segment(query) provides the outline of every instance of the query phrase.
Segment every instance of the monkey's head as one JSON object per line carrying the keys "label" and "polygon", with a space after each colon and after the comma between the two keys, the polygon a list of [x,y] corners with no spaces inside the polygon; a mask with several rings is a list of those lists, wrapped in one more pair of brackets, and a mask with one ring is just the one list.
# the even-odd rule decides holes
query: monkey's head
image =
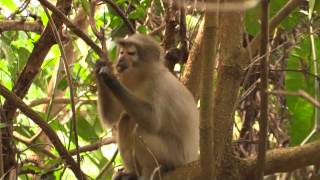
{"label": "monkey's head", "polygon": [[145,67],[149,66],[150,63],[158,63],[161,61],[162,51],[160,45],[154,40],[150,37],[146,35],[138,34],[131,35],[133,36],[116,41],[119,47],[118,48],[118,53],[119,53],[117,61],[115,65],[117,72],[120,74],[124,73],[133,69],[141,69]]}

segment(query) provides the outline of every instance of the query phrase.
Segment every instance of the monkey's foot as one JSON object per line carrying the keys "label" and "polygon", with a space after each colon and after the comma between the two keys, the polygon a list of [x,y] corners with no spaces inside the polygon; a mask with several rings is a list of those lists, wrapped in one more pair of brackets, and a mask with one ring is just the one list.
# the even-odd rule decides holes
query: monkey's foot
{"label": "monkey's foot", "polygon": [[120,170],[118,171],[113,175],[112,180],[138,180],[137,176],[135,174],[129,173],[124,172],[124,170]]}

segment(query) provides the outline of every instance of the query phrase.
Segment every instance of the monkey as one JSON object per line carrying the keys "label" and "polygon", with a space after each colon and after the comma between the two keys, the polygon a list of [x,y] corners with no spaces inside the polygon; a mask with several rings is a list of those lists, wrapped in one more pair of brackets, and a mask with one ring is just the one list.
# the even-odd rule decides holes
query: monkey
{"label": "monkey", "polygon": [[165,67],[163,51],[158,43],[149,36],[140,34],[135,34],[126,38],[117,40],[118,50],[118,58],[111,68],[106,62],[101,61],[97,61],[94,72],[95,73],[98,95],[98,112],[102,123],[109,127],[116,127],[116,140],[120,154],[123,160],[125,171],[115,175],[114,180],[123,180],[125,179],[138,180],[160,179],[160,176],[165,172],[198,159],[199,141],[199,114],[196,103],[193,96],[185,86]]}

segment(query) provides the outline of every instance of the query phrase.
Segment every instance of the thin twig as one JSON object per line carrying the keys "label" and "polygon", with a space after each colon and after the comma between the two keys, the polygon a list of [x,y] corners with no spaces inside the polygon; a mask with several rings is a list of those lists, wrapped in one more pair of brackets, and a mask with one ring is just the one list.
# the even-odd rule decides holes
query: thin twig
{"label": "thin twig", "polygon": [[[312,55],[311,55],[313,63],[314,72],[315,76],[316,77],[318,76],[318,68],[319,66],[318,61],[318,57],[316,44],[315,40],[314,29],[311,22],[314,8],[309,6],[308,19],[310,22],[309,29],[311,45],[311,49]],[[319,108],[315,108],[314,122],[314,126],[312,132],[303,140],[301,144],[304,144],[309,141],[312,136],[319,130],[320,124],[320,110]],[[320,97],[319,95],[320,89],[318,79],[314,78],[314,96],[316,101],[319,101]],[[311,4],[310,2],[309,5]]]}
{"label": "thin twig", "polygon": [[[75,103],[74,96],[75,98],[74,92],[74,88],[73,83],[70,72],[67,59],[62,43],[59,33],[55,24],[48,11],[46,7],[44,7],[44,10],[46,14],[49,19],[49,22],[52,28],[53,33],[58,44],[59,48],[61,52],[63,62],[65,71],[67,76],[67,80],[69,87],[70,97],[72,116],[72,127],[74,134],[75,144],[77,151],[77,159],[78,167],[80,170],[80,156],[78,139],[78,135],[77,124],[75,107]],[[71,130],[70,137],[70,142],[72,138],[72,132]]]}
{"label": "thin twig", "polygon": [[16,15],[20,13],[26,9],[31,1],[32,0],[25,0],[19,8],[9,16],[9,19],[13,19]]}
{"label": "thin twig", "polygon": [[108,61],[109,63],[108,57],[102,50],[102,49],[93,42],[84,32],[70,21],[63,13],[47,0],[38,0],[41,4],[51,10],[56,16],[60,18],[71,31],[77,35],[82,39],[98,54],[100,58]]}
{"label": "thin twig", "polygon": [[155,29],[148,33],[148,35],[153,36],[159,33],[163,30],[165,29],[165,24],[163,24],[161,25]]}
{"label": "thin twig", "polygon": [[319,83],[320,79],[320,76],[318,75],[316,75],[312,73],[305,69],[271,69],[268,71],[280,71],[295,72],[299,72],[304,74],[310,76],[314,77],[317,81],[316,83]]}
{"label": "thin twig", "polygon": [[130,34],[134,34],[136,30],[135,29],[134,27],[127,17],[127,16],[118,5],[111,0],[101,0],[104,2],[110,5],[118,14],[123,20],[126,24],[130,33]]}
{"label": "thin twig", "polygon": [[[33,101],[28,104],[31,108],[32,107],[44,104],[48,104],[50,101],[50,99],[48,98],[40,98],[42,99],[38,99]],[[53,103],[60,104],[69,104],[71,103],[70,98],[57,98],[53,100]],[[84,103],[94,103],[97,101],[93,99],[79,98],[75,98],[75,101],[76,103],[80,101]]]}
{"label": "thin twig", "polygon": [[[96,150],[105,145],[109,145],[110,144],[115,143],[115,139],[112,137],[109,137],[102,139],[98,141],[95,143],[80,147],[79,149],[80,153],[91,151],[92,151]],[[68,152],[70,153],[68,154],[72,155],[72,156],[77,154],[77,150],[75,149]]]}
{"label": "thin twig", "polygon": [[97,180],[101,180],[106,172],[108,171],[112,164],[115,160],[116,156],[117,158],[118,152],[119,150],[117,149],[114,153],[113,155],[107,164],[102,168],[100,172],[96,178]]}
{"label": "thin twig", "polygon": [[320,108],[320,102],[315,99],[310,95],[304,91],[302,90],[296,91],[298,92],[294,92],[278,90],[276,91],[272,91],[268,92],[269,94],[278,95],[285,95],[294,96],[298,96],[303,98],[318,108]]}

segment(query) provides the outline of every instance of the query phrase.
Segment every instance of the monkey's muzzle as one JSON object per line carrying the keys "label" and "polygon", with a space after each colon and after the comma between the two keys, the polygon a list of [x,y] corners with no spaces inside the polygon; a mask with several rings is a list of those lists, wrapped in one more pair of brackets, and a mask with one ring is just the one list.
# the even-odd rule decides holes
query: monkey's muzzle
{"label": "monkey's muzzle", "polygon": [[116,66],[116,70],[120,73],[121,73],[129,67],[127,63],[124,61],[119,61]]}

